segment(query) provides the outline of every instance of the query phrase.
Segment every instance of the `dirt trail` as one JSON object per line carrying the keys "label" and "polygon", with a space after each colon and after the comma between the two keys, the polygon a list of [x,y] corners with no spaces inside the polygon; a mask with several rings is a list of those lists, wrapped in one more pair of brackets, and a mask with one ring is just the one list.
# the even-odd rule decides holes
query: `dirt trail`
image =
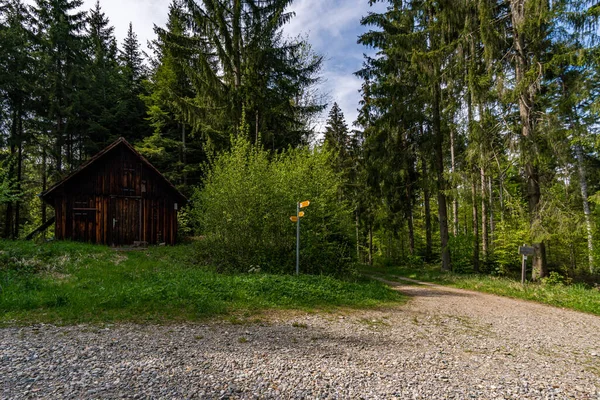
{"label": "dirt trail", "polygon": [[277,313],[264,318],[262,323],[239,325],[220,323],[167,326],[136,325],[10,328],[0,330],[0,398],[111,398],[120,397],[163,398],[290,398],[441,399],[488,399],[499,398],[522,399],[600,399],[600,317],[508,298],[431,285],[419,286],[394,283],[394,287],[412,298],[407,304],[389,309],[310,314]]}

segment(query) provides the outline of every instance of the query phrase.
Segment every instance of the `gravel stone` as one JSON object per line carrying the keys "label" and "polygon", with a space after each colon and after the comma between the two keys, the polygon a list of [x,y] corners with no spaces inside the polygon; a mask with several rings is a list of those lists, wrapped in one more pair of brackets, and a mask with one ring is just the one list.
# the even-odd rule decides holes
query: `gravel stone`
{"label": "gravel stone", "polygon": [[160,326],[123,324],[101,326],[87,325],[60,327],[49,325],[0,329],[0,398],[13,399],[46,398],[219,399],[394,399],[600,399],[600,317],[533,303],[438,286],[409,286],[397,285],[397,289],[413,297],[406,305],[378,310],[307,314],[296,312],[277,312],[264,316],[261,323],[235,324],[220,322]]}

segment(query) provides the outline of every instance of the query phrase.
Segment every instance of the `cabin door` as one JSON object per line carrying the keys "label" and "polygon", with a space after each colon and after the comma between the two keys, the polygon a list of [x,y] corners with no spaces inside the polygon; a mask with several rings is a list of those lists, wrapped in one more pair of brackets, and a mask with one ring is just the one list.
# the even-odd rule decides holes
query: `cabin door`
{"label": "cabin door", "polygon": [[96,243],[96,208],[93,208],[94,201],[91,199],[79,199],[73,202],[72,217],[72,231],[71,236],[73,240],[78,241]]}
{"label": "cabin door", "polygon": [[116,246],[126,246],[133,245],[135,241],[140,241],[141,233],[141,198],[122,196],[111,196],[112,232],[112,244]]}
{"label": "cabin door", "polygon": [[81,210],[73,209],[73,216],[72,239],[78,241],[96,243],[96,219],[95,210]]}

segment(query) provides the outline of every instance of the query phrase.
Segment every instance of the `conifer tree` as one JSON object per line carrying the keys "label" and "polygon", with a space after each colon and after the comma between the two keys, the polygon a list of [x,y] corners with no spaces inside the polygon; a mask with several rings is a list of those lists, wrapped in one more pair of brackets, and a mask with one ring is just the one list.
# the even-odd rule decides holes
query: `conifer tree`
{"label": "conifer tree", "polygon": [[[386,13],[373,13],[363,19],[363,25],[378,27],[379,31],[370,31],[360,37],[359,42],[380,49],[379,58],[366,60],[366,68],[358,73],[364,77],[369,76],[375,77],[375,84],[371,89],[371,94],[376,94],[378,101],[375,105],[378,117],[373,125],[380,135],[388,138],[389,156],[397,157],[396,153],[406,154],[400,175],[405,183],[395,182],[388,187],[396,188],[400,185],[407,187],[408,191],[389,192],[393,198],[401,199],[409,215],[412,210],[411,199],[414,195],[412,191],[415,173],[414,168],[415,162],[410,150],[412,143],[418,143],[419,133],[426,133],[425,142],[431,143],[434,156],[432,160],[437,179],[437,196],[442,268],[447,271],[451,268],[449,242],[447,202],[447,183],[445,173],[445,157],[444,146],[448,129],[448,121],[442,118],[449,96],[443,96],[443,88],[449,86],[445,80],[450,74],[447,70],[448,60],[455,56],[462,23],[456,16],[460,14],[460,7],[445,1],[417,1],[401,2],[391,1]],[[386,140],[376,139],[372,142],[377,146]],[[387,166],[391,163],[383,161],[380,165]],[[382,169],[374,167],[376,175]],[[409,222],[413,219],[406,215]]]}
{"label": "conifer tree", "polygon": [[147,73],[141,53],[140,47],[137,36],[133,30],[133,26],[130,22],[127,35],[124,40],[119,56],[119,60],[121,69],[121,89],[119,106],[116,111],[116,118],[120,125],[118,136],[122,136],[132,143],[143,139],[151,134],[151,130],[148,123],[145,119],[146,115],[146,108],[141,96],[146,95],[145,89],[142,82],[147,78]]}
{"label": "conifer tree", "polygon": [[64,169],[71,170],[76,164],[77,143],[81,138],[82,125],[79,113],[83,110],[83,103],[79,97],[84,79],[84,41],[81,34],[85,25],[85,13],[77,10],[83,4],[82,0],[37,0],[33,9],[34,29],[36,36],[36,51],[39,65],[37,85],[39,104],[38,113],[45,123],[54,143],[51,155],[54,160],[54,173],[60,177]]}
{"label": "conifer tree", "polygon": [[153,67],[149,79],[146,84],[149,94],[143,98],[147,108],[148,117],[154,130],[153,134],[137,145],[138,149],[154,163],[173,181],[178,183],[184,192],[189,192],[190,184],[199,184],[201,175],[199,170],[204,158],[204,141],[201,135],[194,135],[184,115],[184,108],[180,107],[178,101],[193,102],[194,92],[192,86],[183,68],[177,61],[176,56],[166,42],[166,38],[179,43],[189,43],[190,38],[184,24],[183,9],[181,1],[174,0],[169,7],[169,14],[166,30],[155,29],[158,37],[152,44],[155,57],[152,63]]}
{"label": "conifer tree", "polygon": [[330,149],[331,149],[335,157],[335,168],[338,172],[347,170],[350,143],[350,139],[346,122],[342,111],[337,103],[334,103],[330,111],[324,134],[324,145]]}
{"label": "conifer tree", "polygon": [[114,34],[114,29],[97,1],[94,7],[89,11],[86,30],[88,64],[86,68],[87,85],[85,98],[88,121],[84,146],[84,151],[87,156],[93,155],[106,146],[111,139],[120,130],[120,122],[115,118],[120,94],[119,86],[120,82],[116,40]]}
{"label": "conifer tree", "polygon": [[192,40],[181,46],[174,40],[167,39],[168,46],[172,47],[194,88],[196,96],[193,102],[182,100],[180,104],[188,121],[194,130],[205,136],[210,144],[218,148],[227,144],[230,134],[239,134],[238,130],[243,114],[252,124],[252,140],[256,142],[261,135],[263,145],[276,150],[300,144],[306,136],[305,117],[319,113],[324,105],[312,103],[306,104],[301,101],[306,88],[318,81],[316,76],[322,63],[322,57],[306,54],[307,44],[300,40],[289,40],[284,38],[282,28],[293,16],[287,9],[292,0],[233,0],[221,1],[205,0],[199,1],[185,0],[186,25],[190,27]]}
{"label": "conifer tree", "polygon": [[[12,0],[0,6],[5,17],[0,30],[0,101],[7,121],[8,133],[6,140],[6,144],[9,150],[8,160],[0,160],[8,166],[6,176],[3,181],[6,194],[9,187],[12,193],[6,207],[3,236],[7,238],[16,238],[20,235],[21,219],[21,202],[19,196],[23,179],[24,145],[30,139],[29,133],[24,127],[32,108],[32,84],[35,64],[32,53],[32,35],[28,27],[30,16],[26,7],[20,0]],[[9,196],[5,195],[6,201]]]}

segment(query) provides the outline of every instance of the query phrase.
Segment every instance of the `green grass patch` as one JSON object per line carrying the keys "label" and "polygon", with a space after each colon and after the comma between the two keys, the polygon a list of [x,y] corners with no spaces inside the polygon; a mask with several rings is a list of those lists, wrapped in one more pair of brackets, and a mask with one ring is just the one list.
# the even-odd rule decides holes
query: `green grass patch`
{"label": "green grass patch", "polygon": [[143,322],[162,322],[196,320],[217,316],[249,314],[270,309],[330,310],[341,307],[361,308],[374,307],[402,301],[402,296],[380,283],[363,278],[339,279],[329,276],[250,274],[219,274],[213,268],[196,265],[195,246],[156,247],[131,252],[116,251],[106,247],[66,242],[40,244],[0,241],[0,324],[26,324],[39,322],[61,324],[122,321]]}
{"label": "green grass patch", "polygon": [[392,281],[398,276],[460,288],[527,300],[534,301],[559,307],[567,308],[593,314],[600,315],[600,290],[581,284],[571,284],[527,283],[523,285],[519,282],[509,278],[472,274],[467,275],[441,271],[438,266],[424,266],[419,268],[401,267],[363,267],[362,273],[381,277]]}

